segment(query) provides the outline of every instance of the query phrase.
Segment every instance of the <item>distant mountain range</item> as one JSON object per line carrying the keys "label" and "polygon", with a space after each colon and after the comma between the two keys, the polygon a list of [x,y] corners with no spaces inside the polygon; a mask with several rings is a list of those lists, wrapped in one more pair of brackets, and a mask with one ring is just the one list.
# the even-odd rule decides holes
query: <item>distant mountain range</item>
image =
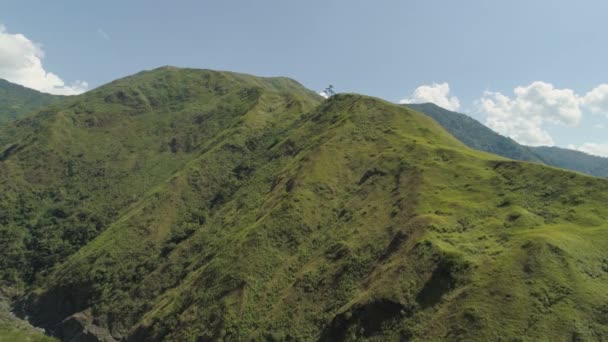
{"label": "distant mountain range", "polygon": [[499,134],[467,115],[447,110],[432,103],[406,104],[407,107],[421,112],[431,117],[450,133],[466,145],[472,148],[517,160],[536,162],[601,177],[608,178],[608,159],[591,155],[578,151],[554,147],[534,147],[522,145],[509,138]]}
{"label": "distant mountain range", "polygon": [[36,109],[57,101],[65,97],[63,96],[53,95],[44,93],[12,83],[2,79],[0,79],[0,123],[11,121],[31,112]]}

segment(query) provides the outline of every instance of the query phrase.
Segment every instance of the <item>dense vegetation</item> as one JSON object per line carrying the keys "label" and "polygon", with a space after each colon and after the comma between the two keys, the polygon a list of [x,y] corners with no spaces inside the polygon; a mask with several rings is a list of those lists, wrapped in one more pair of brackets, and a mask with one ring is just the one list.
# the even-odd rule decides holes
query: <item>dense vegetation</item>
{"label": "dense vegetation", "polygon": [[0,79],[0,123],[8,122],[25,115],[36,109],[57,101],[64,97],[61,96],[53,95],[43,93]]}
{"label": "dense vegetation", "polygon": [[23,290],[15,308],[63,340],[240,340],[599,340],[608,338],[608,255],[608,213],[603,209],[608,197],[608,181],[530,163],[517,162],[467,148],[428,117],[415,111],[366,96],[343,94],[324,100],[292,80],[202,70],[162,68],[134,75],[46,108],[38,114],[0,129],[0,251],[3,285]]}
{"label": "dense vegetation", "polygon": [[450,111],[431,103],[422,104],[407,104],[408,107],[428,115],[438,122],[441,126],[467,146],[475,149],[500,155],[512,159],[537,162],[605,178],[608,178],[608,158],[593,156],[582,152],[554,147],[533,147],[520,145],[516,142],[493,131],[467,115]]}

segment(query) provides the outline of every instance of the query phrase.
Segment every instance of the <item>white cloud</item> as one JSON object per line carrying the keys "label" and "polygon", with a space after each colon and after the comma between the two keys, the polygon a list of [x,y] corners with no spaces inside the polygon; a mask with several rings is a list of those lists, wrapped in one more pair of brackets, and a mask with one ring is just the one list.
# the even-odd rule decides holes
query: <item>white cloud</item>
{"label": "white cloud", "polygon": [[415,89],[412,95],[399,101],[400,104],[417,103],[422,103],[431,102],[446,109],[454,111],[460,109],[460,100],[455,96],[450,96],[450,89],[449,84],[444,82],[439,84],[435,83],[431,85],[423,85]]}
{"label": "white cloud", "polygon": [[326,92],[322,91],[322,92],[317,93],[324,98],[327,99],[329,98],[329,96]]}
{"label": "white cloud", "polygon": [[110,40],[110,36],[104,30],[100,28],[97,29],[97,34],[102,38],[106,40]]}
{"label": "white cloud", "polygon": [[[576,94],[572,89],[556,89],[552,84],[540,81],[536,81],[526,86],[519,86],[514,89],[514,98],[509,97],[497,92],[485,92],[481,99],[476,102],[478,111],[486,115],[486,125],[504,135],[508,136],[521,143],[534,146],[543,145],[553,145],[553,139],[544,128],[546,124],[562,124],[574,127],[580,123],[584,110],[597,114],[608,114],[608,84],[600,84],[583,96]],[[591,151],[596,144],[590,143],[581,147]],[[604,128],[605,124],[601,123],[594,126],[596,128]]]}
{"label": "white cloud", "polygon": [[582,102],[583,106],[591,112],[595,114],[606,114],[608,117],[608,84],[601,84],[589,92],[582,98]]}
{"label": "white cloud", "polygon": [[40,45],[33,42],[23,35],[18,33],[16,34],[8,33],[3,25],[0,25],[0,78],[37,90],[48,93],[66,95],[78,94],[86,91],[88,84],[83,81],[77,81],[70,85],[66,85],[64,81],[54,73],[48,72],[43,68],[42,61],[44,58],[44,53]]}
{"label": "white cloud", "polygon": [[574,145],[569,145],[568,148],[576,150],[590,154],[602,157],[608,157],[608,143],[603,144],[595,143],[585,143],[578,147]]}
{"label": "white cloud", "polygon": [[514,88],[514,98],[509,97],[497,92],[485,92],[481,99],[477,100],[477,109],[486,115],[486,125],[504,135],[508,136],[521,143],[534,146],[554,144],[552,137],[543,127],[546,123],[559,124],[574,126],[578,125],[582,117],[581,104],[583,100],[570,89],[556,89],[552,84],[536,81],[527,86],[522,86]]}

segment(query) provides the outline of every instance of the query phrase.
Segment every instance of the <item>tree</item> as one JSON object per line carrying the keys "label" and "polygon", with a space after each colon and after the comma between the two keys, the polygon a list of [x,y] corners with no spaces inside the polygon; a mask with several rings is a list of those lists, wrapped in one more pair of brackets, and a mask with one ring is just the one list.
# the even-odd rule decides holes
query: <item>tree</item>
{"label": "tree", "polygon": [[330,97],[336,94],[336,93],[333,89],[333,85],[329,85],[324,91],[325,94],[329,97]]}

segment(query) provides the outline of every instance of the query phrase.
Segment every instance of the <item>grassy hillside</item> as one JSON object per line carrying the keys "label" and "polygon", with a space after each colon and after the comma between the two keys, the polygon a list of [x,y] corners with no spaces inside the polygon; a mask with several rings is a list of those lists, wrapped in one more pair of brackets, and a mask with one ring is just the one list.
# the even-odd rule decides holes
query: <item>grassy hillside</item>
{"label": "grassy hillside", "polygon": [[53,95],[43,93],[0,79],[0,124],[11,121],[15,119],[31,112],[36,109],[57,101],[64,97],[63,96]]}
{"label": "grassy hillside", "polygon": [[19,121],[5,129],[0,185],[4,250],[11,251],[1,267],[5,283],[26,289],[19,306],[36,323],[64,340],[87,337],[108,340],[358,340],[599,340],[608,338],[608,290],[608,215],[603,208],[608,198],[608,181],[534,164],[517,162],[469,149],[421,113],[369,97],[343,94],[324,101],[292,80],[211,71],[163,68],[123,79],[43,111],[35,118]]}
{"label": "grassy hillside", "polygon": [[43,332],[34,330],[32,328],[24,327],[17,325],[11,321],[5,324],[5,323],[0,321],[0,342],[57,342],[58,340],[52,337],[46,336]]}
{"label": "grassy hillside", "polygon": [[577,151],[552,147],[533,147],[521,145],[516,142],[493,131],[467,115],[450,111],[431,103],[422,104],[408,104],[407,107],[422,112],[436,120],[445,129],[469,147],[479,150],[496,154],[512,159],[537,162],[588,174],[598,177],[608,178],[608,158],[604,158],[590,155]]}
{"label": "grassy hillside", "polygon": [[270,117],[277,106],[291,106],[293,111],[316,105],[318,98],[293,81],[286,79],[260,79],[238,74],[165,68],[123,79],[83,95],[74,97],[45,109],[38,116],[19,121],[0,129],[0,199],[0,223],[8,239],[9,257],[0,259],[3,279],[17,284],[22,278],[30,281],[89,241],[127,209],[138,202],[152,189],[182,167],[191,159],[204,150],[211,148],[227,127],[244,124],[256,126],[263,123],[263,116],[245,123],[244,114],[256,107],[264,107]]}

